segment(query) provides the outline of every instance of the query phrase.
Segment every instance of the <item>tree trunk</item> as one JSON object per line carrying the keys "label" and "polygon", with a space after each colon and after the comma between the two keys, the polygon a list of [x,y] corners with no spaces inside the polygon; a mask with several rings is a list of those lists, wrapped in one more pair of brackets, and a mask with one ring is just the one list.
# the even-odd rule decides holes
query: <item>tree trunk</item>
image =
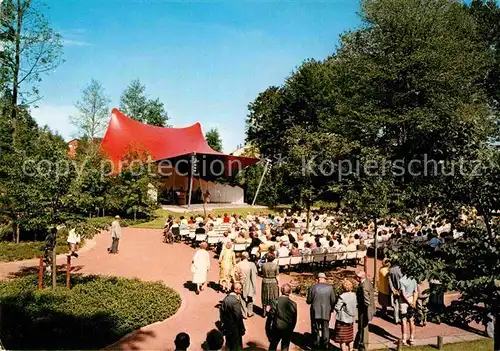
{"label": "tree trunk", "polygon": [[20,241],[20,226],[18,225],[16,225],[16,243],[18,244]]}
{"label": "tree trunk", "polygon": [[17,0],[17,7],[16,12],[17,20],[15,32],[15,53],[13,74],[12,89],[12,97],[11,116],[13,127],[13,141],[15,142],[18,130],[17,111],[18,99],[19,91],[18,87],[19,83],[20,61],[21,49],[21,32],[23,15],[23,11],[20,0]]}
{"label": "tree trunk", "polygon": [[306,207],[307,211],[306,218],[306,232],[309,233],[310,217],[310,201],[306,200]]}
{"label": "tree trunk", "polygon": [[17,228],[17,224],[14,220],[12,223],[12,240],[15,244],[16,240]]}
{"label": "tree trunk", "polygon": [[378,247],[377,228],[377,218],[374,218],[374,269],[373,267],[374,270],[373,275],[374,273],[373,282],[374,290],[377,291],[377,265]]}
{"label": "tree trunk", "polygon": [[134,221],[136,221],[136,216],[137,212],[138,211],[134,210]]}

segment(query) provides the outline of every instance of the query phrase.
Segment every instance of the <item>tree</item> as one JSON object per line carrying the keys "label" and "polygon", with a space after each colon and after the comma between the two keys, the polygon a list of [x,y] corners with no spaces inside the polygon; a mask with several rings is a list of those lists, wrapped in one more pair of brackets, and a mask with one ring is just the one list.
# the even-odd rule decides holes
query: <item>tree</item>
{"label": "tree", "polygon": [[[40,9],[41,5],[34,0],[5,0],[1,4],[0,32],[5,39],[4,43],[5,47],[3,55],[3,67],[6,72],[11,99],[11,116],[13,124],[13,133],[17,132],[16,123],[19,103],[28,105],[39,99],[39,92],[36,85],[41,81],[42,75],[55,69],[61,62],[62,45],[59,34],[53,31],[44,17]],[[30,85],[31,91],[23,90],[24,85]]]}
{"label": "tree", "polygon": [[220,135],[220,134],[217,128],[213,128],[206,132],[205,136],[206,140],[210,147],[216,151],[222,152],[222,141]]}
{"label": "tree", "polygon": [[155,99],[148,99],[145,94],[145,86],[140,83],[139,79],[137,79],[132,81],[122,94],[120,100],[120,110],[129,117],[144,123],[157,126],[167,126],[168,116],[165,110],[163,103],[159,101],[159,98]]}
{"label": "tree", "polygon": [[92,78],[90,83],[82,92],[82,99],[75,104],[79,114],[75,116],[70,116],[70,121],[78,130],[78,132],[82,137],[87,138],[92,142],[96,137],[101,136],[102,132],[105,130],[109,115],[109,104],[110,100],[105,93],[101,83]]}

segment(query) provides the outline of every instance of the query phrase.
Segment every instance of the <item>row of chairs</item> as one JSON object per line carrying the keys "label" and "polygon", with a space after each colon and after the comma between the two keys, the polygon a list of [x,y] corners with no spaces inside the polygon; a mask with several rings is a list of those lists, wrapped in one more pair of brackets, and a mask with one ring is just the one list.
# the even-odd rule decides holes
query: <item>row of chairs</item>
{"label": "row of chairs", "polygon": [[357,264],[366,257],[367,251],[354,251],[331,253],[309,254],[311,255],[282,257],[276,259],[275,261],[281,268],[288,267],[290,271],[292,267],[300,267],[309,266],[313,267],[324,266],[331,266],[335,265],[340,266],[346,266],[350,263]]}

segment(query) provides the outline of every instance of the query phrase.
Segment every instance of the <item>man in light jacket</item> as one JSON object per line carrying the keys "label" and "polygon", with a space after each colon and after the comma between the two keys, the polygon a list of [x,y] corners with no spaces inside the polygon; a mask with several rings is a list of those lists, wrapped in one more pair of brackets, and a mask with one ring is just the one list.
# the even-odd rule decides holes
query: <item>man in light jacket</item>
{"label": "man in light jacket", "polygon": [[112,244],[111,246],[108,250],[109,253],[116,254],[118,253],[118,246],[121,235],[120,216],[117,215],[112,223],[111,228]]}
{"label": "man in light jacket", "polygon": [[243,318],[249,318],[254,315],[253,308],[253,300],[256,295],[257,279],[257,269],[256,265],[248,260],[249,256],[248,252],[244,251],[242,254],[242,261],[237,264],[237,268],[241,275],[241,282],[242,286],[241,301],[242,308]]}

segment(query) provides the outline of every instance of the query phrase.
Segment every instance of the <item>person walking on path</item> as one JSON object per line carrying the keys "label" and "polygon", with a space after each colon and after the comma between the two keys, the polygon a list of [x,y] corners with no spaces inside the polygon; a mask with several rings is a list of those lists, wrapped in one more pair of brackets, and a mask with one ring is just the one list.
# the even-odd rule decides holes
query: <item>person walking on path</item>
{"label": "person walking on path", "polygon": [[263,264],[261,269],[262,273],[262,277],[261,298],[262,302],[263,316],[265,317],[269,311],[271,307],[271,303],[276,300],[279,296],[279,268],[278,264],[274,262],[275,258],[274,253],[270,252],[266,255],[267,262]]}
{"label": "person walking on path", "polygon": [[313,349],[323,350],[328,348],[330,338],[329,333],[329,325],[331,314],[334,310],[336,303],[336,297],[332,285],[328,284],[327,285],[325,273],[319,273],[317,277],[317,283],[310,288],[306,301],[310,306],[311,329],[313,341]]}
{"label": "person walking on path", "polygon": [[357,347],[359,351],[364,351],[368,349],[369,339],[369,324],[373,318],[375,310],[374,290],[371,281],[367,279],[364,271],[360,271],[356,273],[359,284],[357,291],[358,317],[358,324]]}
{"label": "person walking on path", "polygon": [[291,338],[297,322],[297,304],[289,296],[291,292],[291,287],[288,283],[281,286],[281,291],[282,295],[275,301],[267,319],[272,319],[271,326],[269,331],[270,337],[270,342],[269,351],[275,351],[281,340],[281,351],[288,351]]}
{"label": "person walking on path", "polygon": [[249,253],[245,251],[242,254],[242,260],[237,265],[237,269],[240,275],[240,281],[242,285],[242,290],[241,299],[243,318],[249,318],[254,315],[253,308],[253,300],[256,295],[257,285],[257,268],[254,263],[249,261]]}
{"label": "person walking on path", "polygon": [[238,351],[242,349],[242,338],[245,333],[245,328],[244,324],[240,299],[241,290],[242,288],[240,283],[235,283],[233,286],[233,291],[226,296],[222,302],[220,308],[220,319],[222,326],[222,331],[226,341],[226,349],[232,351]]}
{"label": "person walking on path", "polygon": [[220,269],[219,276],[219,283],[220,287],[223,292],[227,293],[231,290],[231,285],[234,281],[234,274],[236,262],[235,254],[232,248],[232,244],[229,240],[226,244],[220,255],[219,260]]}
{"label": "person walking on path", "polygon": [[342,284],[344,292],[340,296],[335,307],[336,317],[334,341],[340,344],[341,351],[353,351],[354,331],[354,324],[356,316],[356,295],[353,291],[353,285],[349,280],[345,279]]}
{"label": "person walking on path", "polygon": [[117,254],[118,252],[118,248],[120,238],[121,240],[121,235],[120,216],[116,215],[114,220],[111,225],[111,232],[112,242],[111,246],[108,250],[108,252],[112,254]]}
{"label": "person walking on path", "polygon": [[392,262],[389,272],[389,285],[391,292],[391,304],[393,308],[394,316],[394,324],[400,324],[399,307],[400,295],[399,297],[400,289],[400,280],[403,276],[399,265],[392,265]]}
{"label": "person walking on path", "polygon": [[196,294],[198,295],[204,288],[204,284],[206,283],[208,271],[210,270],[210,259],[209,254],[206,249],[207,249],[207,242],[202,242],[199,249],[196,252],[193,258],[192,262],[191,271],[193,274],[193,283],[196,284]]}

